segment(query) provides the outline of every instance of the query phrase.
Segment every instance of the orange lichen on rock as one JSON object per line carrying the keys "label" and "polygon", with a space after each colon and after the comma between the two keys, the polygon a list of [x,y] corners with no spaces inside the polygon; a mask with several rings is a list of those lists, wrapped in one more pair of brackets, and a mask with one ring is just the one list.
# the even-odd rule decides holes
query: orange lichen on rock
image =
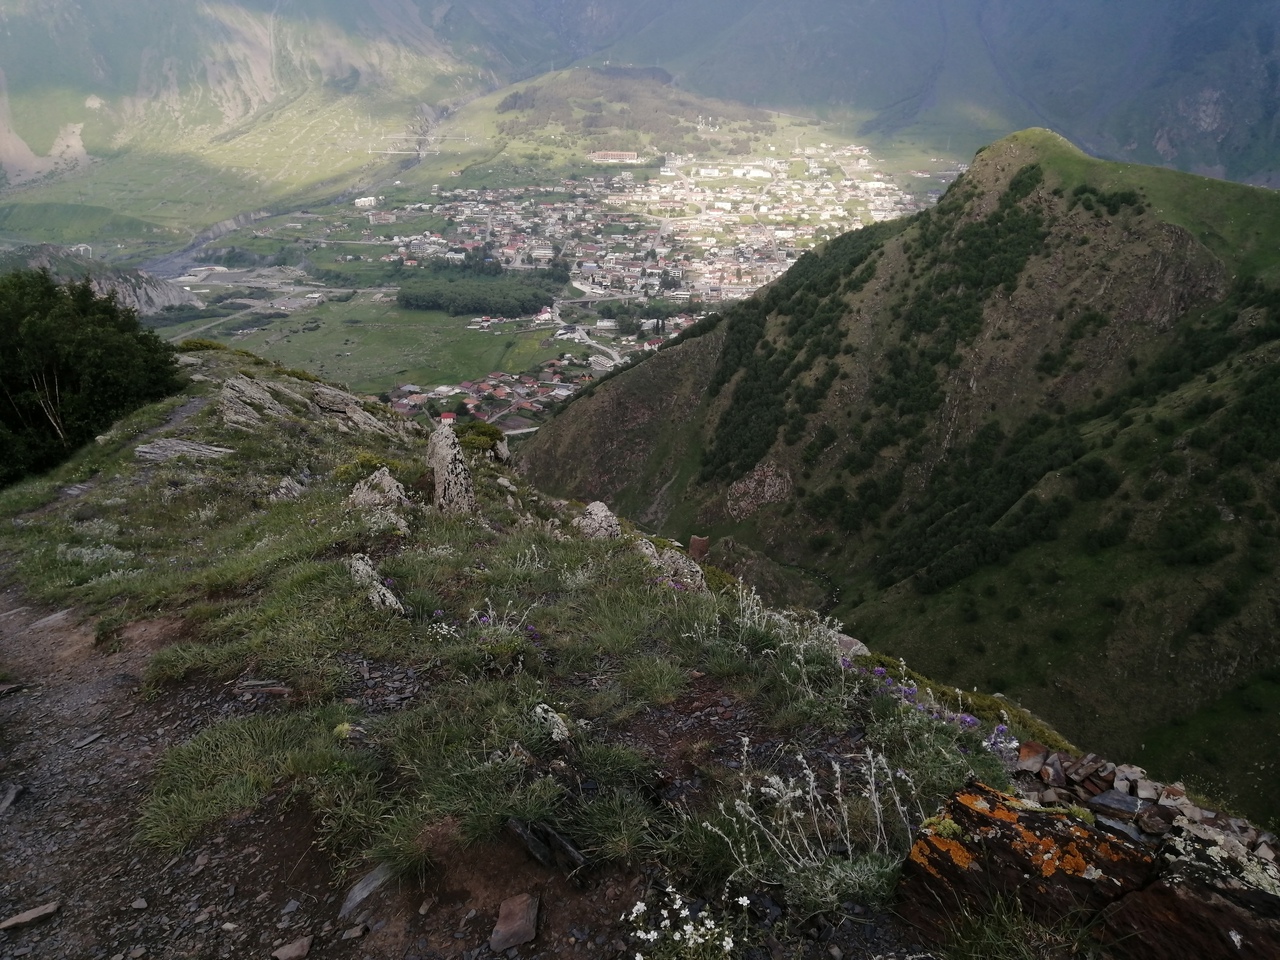
{"label": "orange lichen on rock", "polygon": [[938,836],[929,837],[931,843],[941,852],[946,854],[956,866],[967,870],[972,866],[974,859],[972,852],[963,844],[956,840]]}

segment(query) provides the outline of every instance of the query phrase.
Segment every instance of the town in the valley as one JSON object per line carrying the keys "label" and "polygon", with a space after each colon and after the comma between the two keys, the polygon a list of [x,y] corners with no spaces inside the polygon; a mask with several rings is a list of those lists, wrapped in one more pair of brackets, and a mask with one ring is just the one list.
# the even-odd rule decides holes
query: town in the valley
{"label": "town in the valley", "polygon": [[[399,383],[386,397],[405,416],[467,414],[517,430],[536,426],[542,415],[596,377],[626,362],[628,355],[656,348],[720,304],[744,298],[783,274],[804,251],[849,230],[925,209],[967,168],[963,164],[934,158],[930,170],[889,172],[863,146],[822,144],[751,159],[724,160],[672,155],[654,162],[625,151],[595,153],[588,173],[548,185],[511,187],[452,187],[446,180],[409,199],[398,183],[386,183],[384,193],[352,198],[332,213],[299,215],[297,221],[256,225],[256,240],[314,240],[313,262],[348,269],[394,266],[402,283],[442,261],[462,263],[479,258],[514,272],[557,266],[568,271],[570,294],[531,316],[464,316],[456,322],[477,330],[545,330],[548,340],[564,341],[559,356],[542,362],[539,376],[499,372],[460,383]],[[303,311],[325,301],[323,292],[300,297],[295,293],[272,302],[273,310]],[[204,267],[183,280],[195,283],[227,281]]]}

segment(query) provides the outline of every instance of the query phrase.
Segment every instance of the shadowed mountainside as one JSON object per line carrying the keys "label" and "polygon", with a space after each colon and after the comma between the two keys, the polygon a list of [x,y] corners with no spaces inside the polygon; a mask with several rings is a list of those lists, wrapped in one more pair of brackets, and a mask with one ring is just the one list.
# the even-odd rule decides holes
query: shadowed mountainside
{"label": "shadowed mountainside", "polygon": [[[815,569],[841,588],[836,613],[874,648],[904,655],[946,681],[1031,702],[1070,736],[1161,765],[1187,764],[1275,815],[1259,777],[1275,759],[1269,705],[1279,697],[1276,597],[1269,574],[1280,557],[1275,434],[1280,305],[1272,247],[1280,233],[1280,203],[1269,192],[1165,171],[1093,161],[1050,133],[1029,130],[987,148],[934,211],[838,237],[755,298],[708,318],[651,358],[604,381],[569,406],[523,448],[524,470],[541,487],[603,499],[667,535],[729,537],[782,564]],[[1220,743],[1246,734],[1264,744],[1258,755],[1234,755]]]}

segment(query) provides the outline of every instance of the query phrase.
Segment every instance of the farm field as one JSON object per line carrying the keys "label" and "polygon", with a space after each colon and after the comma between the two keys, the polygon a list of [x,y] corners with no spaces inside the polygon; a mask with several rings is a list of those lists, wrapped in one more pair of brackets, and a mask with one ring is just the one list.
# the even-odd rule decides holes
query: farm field
{"label": "farm field", "polygon": [[480,377],[492,371],[521,372],[542,361],[556,356],[565,348],[560,344],[543,346],[552,330],[520,332],[510,329],[483,331],[466,329],[467,318],[452,318],[441,312],[404,311],[391,302],[379,302],[364,293],[349,303],[330,303],[272,320],[256,330],[232,334],[215,327],[200,334],[239,347],[289,367],[302,369],[343,384],[357,392],[377,394],[409,381],[427,388]]}

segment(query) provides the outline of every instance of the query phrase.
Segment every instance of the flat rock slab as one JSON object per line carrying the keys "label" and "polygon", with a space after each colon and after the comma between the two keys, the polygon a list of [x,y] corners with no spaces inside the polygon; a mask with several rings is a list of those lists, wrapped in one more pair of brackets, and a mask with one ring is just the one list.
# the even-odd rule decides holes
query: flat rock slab
{"label": "flat rock slab", "polygon": [[138,446],[135,450],[135,455],[140,459],[152,462],[161,462],[181,457],[199,460],[217,459],[236,452],[232,449],[220,447],[185,440],[167,439]]}
{"label": "flat rock slab", "polygon": [[495,953],[500,953],[533,940],[536,936],[539,897],[529,894],[521,894],[503,901],[500,908],[499,917],[489,941],[489,950]]}
{"label": "flat rock slab", "polygon": [[344,919],[348,916],[366,899],[389,880],[393,874],[391,867],[385,864],[378,867],[362,878],[349,892],[343,903],[339,913],[339,919]]}
{"label": "flat rock slab", "polygon": [[279,948],[270,955],[274,960],[302,960],[308,956],[314,937],[307,936]]}
{"label": "flat rock slab", "polygon": [[0,931],[15,929],[38,922],[55,914],[60,908],[60,902],[54,902],[29,910],[14,916],[0,923]]}

